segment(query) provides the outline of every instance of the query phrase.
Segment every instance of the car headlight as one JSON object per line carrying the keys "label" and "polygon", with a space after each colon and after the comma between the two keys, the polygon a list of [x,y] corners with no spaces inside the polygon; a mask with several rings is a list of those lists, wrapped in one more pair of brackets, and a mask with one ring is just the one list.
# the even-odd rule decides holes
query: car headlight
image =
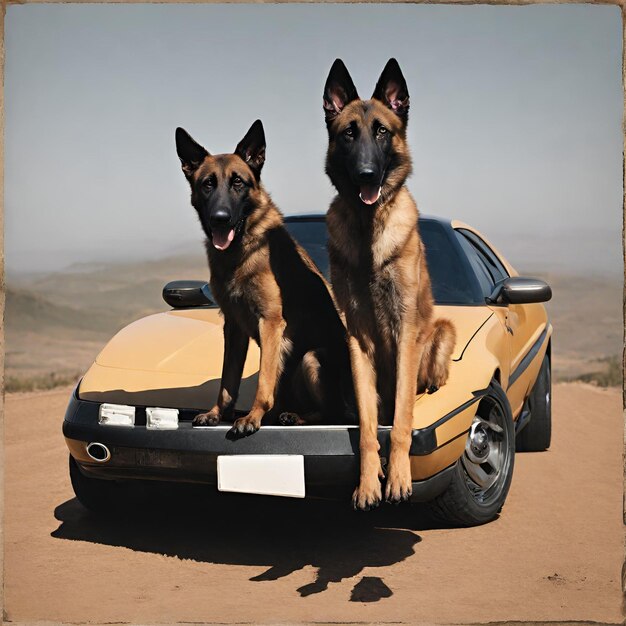
{"label": "car headlight", "polygon": [[157,408],[151,407],[146,409],[146,427],[149,429],[161,429],[165,430],[178,428],[178,410],[170,408]]}
{"label": "car headlight", "polygon": [[135,407],[126,405],[121,405],[104,403],[100,406],[99,413],[99,422],[101,425],[112,426],[116,426],[133,427],[135,424]]}

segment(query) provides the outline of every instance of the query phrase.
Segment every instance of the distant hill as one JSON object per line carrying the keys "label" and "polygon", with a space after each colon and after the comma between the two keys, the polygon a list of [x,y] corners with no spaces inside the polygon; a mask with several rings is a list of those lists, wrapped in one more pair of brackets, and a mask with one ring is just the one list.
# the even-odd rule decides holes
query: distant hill
{"label": "distant hill", "polygon": [[10,273],[7,282],[5,321],[7,389],[27,389],[31,386],[52,385],[59,381],[70,380],[86,369],[109,338],[125,325],[143,316],[168,309],[161,296],[163,286],[172,279],[208,279],[208,269],[205,256],[197,254],[178,256],[150,261],[76,265],[63,272],[28,274]]}
{"label": "distant hill", "polygon": [[15,332],[29,332],[38,333],[53,330],[65,329],[69,331],[76,330],[90,330],[100,333],[109,331],[113,332],[120,324],[120,316],[105,310],[86,311],[85,309],[57,304],[35,292],[20,289],[8,288],[6,292],[5,319],[5,327],[7,334],[11,335]]}
{"label": "distant hill", "polygon": [[161,296],[163,286],[169,281],[179,279],[208,279],[208,270],[206,258],[201,255],[186,255],[149,261],[102,264],[77,265],[63,272],[21,277],[13,275],[12,283],[30,291],[36,291],[55,304],[66,306],[77,306],[100,311],[105,310],[117,312],[124,318],[136,316],[146,311],[162,310],[166,308]]}

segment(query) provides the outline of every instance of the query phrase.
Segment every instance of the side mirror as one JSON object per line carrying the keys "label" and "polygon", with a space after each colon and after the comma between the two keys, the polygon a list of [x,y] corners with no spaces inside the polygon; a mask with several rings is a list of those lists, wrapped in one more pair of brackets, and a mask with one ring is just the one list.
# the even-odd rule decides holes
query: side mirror
{"label": "side mirror", "polygon": [[498,304],[525,304],[545,302],[549,301],[553,295],[550,286],[544,281],[536,278],[520,277],[509,277],[497,284],[493,292],[487,299],[487,303]]}
{"label": "side mirror", "polygon": [[168,282],[163,289],[162,296],[165,302],[173,308],[181,308],[205,306],[216,306],[211,293],[209,285],[206,281],[188,280],[181,280]]}

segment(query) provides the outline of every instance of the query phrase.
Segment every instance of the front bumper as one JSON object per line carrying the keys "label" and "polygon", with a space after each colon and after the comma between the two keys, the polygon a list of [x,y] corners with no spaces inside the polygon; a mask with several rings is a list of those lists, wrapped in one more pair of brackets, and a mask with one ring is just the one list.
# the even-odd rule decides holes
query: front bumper
{"label": "front bumper", "polygon": [[[310,497],[348,497],[357,483],[359,475],[359,428],[350,426],[264,426],[252,436],[234,440],[225,438],[231,424],[202,429],[193,429],[191,422],[197,411],[179,411],[179,427],[174,430],[148,430],[145,425],[145,408],[137,407],[135,427],[104,426],[98,423],[99,403],[79,400],[74,392],[67,409],[63,425],[63,431],[69,450],[83,473],[89,476],[108,479],[136,479],[217,484],[217,457],[221,455],[255,454],[262,455],[279,454],[302,455],[304,459],[306,492]],[[433,498],[447,488],[454,465],[448,463],[446,467],[433,466],[432,475],[413,482],[413,501],[425,501]],[[437,443],[434,429],[413,430],[410,456],[425,457],[443,449]],[[107,462],[96,462],[87,454],[86,445],[92,442],[101,443],[109,449],[111,456]],[[384,461],[388,457],[390,441],[390,427],[380,427],[378,431],[380,454]]]}

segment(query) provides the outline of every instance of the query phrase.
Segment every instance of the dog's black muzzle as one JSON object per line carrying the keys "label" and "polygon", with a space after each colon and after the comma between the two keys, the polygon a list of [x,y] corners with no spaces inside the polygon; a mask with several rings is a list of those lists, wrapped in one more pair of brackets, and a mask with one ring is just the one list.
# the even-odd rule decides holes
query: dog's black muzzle
{"label": "dog's black muzzle", "polygon": [[220,208],[210,213],[209,224],[212,229],[224,229],[229,228],[232,217],[231,212],[223,208]]}

